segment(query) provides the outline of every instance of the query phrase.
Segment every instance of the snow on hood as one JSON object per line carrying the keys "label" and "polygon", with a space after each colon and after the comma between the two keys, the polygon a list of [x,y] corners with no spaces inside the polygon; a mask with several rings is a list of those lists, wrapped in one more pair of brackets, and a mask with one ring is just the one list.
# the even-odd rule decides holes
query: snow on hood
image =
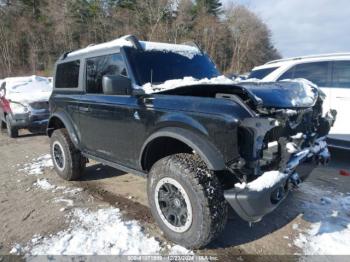
{"label": "snow on hood", "polygon": [[47,101],[52,93],[52,86],[47,78],[33,75],[28,77],[15,77],[3,79],[6,83],[6,93],[5,95],[8,100],[19,102],[23,102],[28,103],[38,101]]}
{"label": "snow on hood", "polygon": [[148,94],[153,93],[174,89],[179,87],[197,85],[205,85],[216,84],[231,85],[237,83],[230,79],[225,76],[219,76],[214,78],[208,79],[209,78],[199,79],[201,80],[191,77],[184,77],[183,79],[179,79],[169,80],[161,84],[155,85],[150,84],[152,83],[147,83],[142,86],[142,89]]}
{"label": "snow on hood", "polygon": [[[142,88],[147,94],[156,93],[187,86],[204,85],[237,85],[243,87],[253,95],[257,101],[259,101],[266,106],[288,107],[302,107],[311,106],[314,102],[318,94],[315,90],[316,86],[312,83],[304,79],[285,80],[276,82],[269,82],[251,79],[242,81],[232,80],[224,75],[209,79],[207,78],[201,79],[196,79],[192,77],[187,77],[180,79],[169,80],[161,84],[156,85],[149,83],[144,84]],[[271,92],[275,92],[280,95],[277,100],[275,96],[271,96]]]}

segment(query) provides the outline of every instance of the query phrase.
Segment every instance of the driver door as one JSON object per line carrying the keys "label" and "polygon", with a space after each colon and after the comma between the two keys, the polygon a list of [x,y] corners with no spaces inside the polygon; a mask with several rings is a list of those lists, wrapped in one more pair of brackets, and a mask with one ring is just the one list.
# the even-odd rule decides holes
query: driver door
{"label": "driver door", "polygon": [[124,61],[121,54],[117,53],[115,54],[107,55],[91,58],[87,58],[86,63],[85,93],[82,97],[79,107],[80,115],[80,127],[83,150],[92,155],[103,159],[117,163],[122,163],[130,167],[134,167],[137,163],[133,158],[132,145],[133,141],[131,137],[133,126],[134,114],[138,107],[137,99],[130,95],[107,95],[103,93],[102,84],[102,79],[104,75],[127,75]]}

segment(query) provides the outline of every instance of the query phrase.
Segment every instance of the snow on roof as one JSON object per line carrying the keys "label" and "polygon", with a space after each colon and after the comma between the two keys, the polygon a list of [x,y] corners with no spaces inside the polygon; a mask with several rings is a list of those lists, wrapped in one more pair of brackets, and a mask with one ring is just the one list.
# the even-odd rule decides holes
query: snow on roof
{"label": "snow on roof", "polygon": [[95,45],[91,45],[85,48],[80,49],[69,53],[67,56],[68,57],[79,55],[95,51],[106,49],[110,48],[117,47],[127,46],[132,47],[132,42],[131,42],[125,39],[129,36],[125,36],[111,41]]}
{"label": "snow on roof", "polygon": [[[186,45],[171,44],[165,43],[153,42],[143,41],[139,41],[144,50],[149,51],[155,51],[153,50],[168,52],[174,52],[185,56],[191,59],[195,54],[200,54],[200,50],[197,48],[192,46]],[[70,57],[91,52],[110,48],[119,47],[125,47],[123,46],[131,47],[133,46],[132,42],[126,39],[130,36],[129,35],[107,42],[95,45],[92,45],[72,52],[67,55],[67,57]]]}
{"label": "snow on roof", "polygon": [[187,57],[191,59],[196,55],[201,53],[199,49],[196,47],[187,45],[173,44],[164,43],[152,42],[140,41],[141,46],[147,51],[154,51],[173,52]]}

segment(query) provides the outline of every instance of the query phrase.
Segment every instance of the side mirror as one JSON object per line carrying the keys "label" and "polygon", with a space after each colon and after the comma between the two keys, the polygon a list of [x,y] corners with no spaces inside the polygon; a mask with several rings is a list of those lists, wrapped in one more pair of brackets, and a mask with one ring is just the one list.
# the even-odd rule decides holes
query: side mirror
{"label": "side mirror", "polygon": [[107,95],[131,95],[132,91],[132,85],[131,81],[128,77],[120,75],[104,75],[102,79],[102,83],[103,93]]}

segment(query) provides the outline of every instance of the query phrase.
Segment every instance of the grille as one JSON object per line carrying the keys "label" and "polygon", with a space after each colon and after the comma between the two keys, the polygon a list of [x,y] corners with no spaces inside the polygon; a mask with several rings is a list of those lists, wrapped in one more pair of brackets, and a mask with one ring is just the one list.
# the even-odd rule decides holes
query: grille
{"label": "grille", "polygon": [[37,110],[44,109],[48,110],[49,108],[49,103],[46,101],[42,102],[36,102],[30,103],[30,105],[32,108]]}

